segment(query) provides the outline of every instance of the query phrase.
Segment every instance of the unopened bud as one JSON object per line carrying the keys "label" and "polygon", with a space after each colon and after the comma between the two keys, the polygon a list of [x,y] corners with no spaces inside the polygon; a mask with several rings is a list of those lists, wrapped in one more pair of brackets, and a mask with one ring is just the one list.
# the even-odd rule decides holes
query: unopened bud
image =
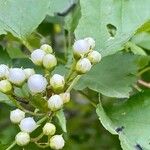
{"label": "unopened bud", "polygon": [[43,128],[43,131],[44,135],[54,135],[56,131],[56,128],[54,124],[50,123],[46,123]]}
{"label": "unopened bud", "polygon": [[63,101],[63,103],[68,103],[70,100],[70,93],[66,92],[67,93],[61,93],[60,95]]}
{"label": "unopened bud", "polygon": [[88,53],[90,49],[90,47],[89,43],[85,40],[79,40],[75,41],[75,42],[73,46],[73,48],[74,56],[78,58],[82,56],[83,56],[83,55]]}
{"label": "unopened bud", "polygon": [[81,59],[77,62],[76,67],[76,71],[81,74],[83,74],[89,71],[90,70],[92,66],[90,61],[88,60],[90,59],[84,58],[82,59]]}
{"label": "unopened bud", "polygon": [[50,139],[50,147],[53,149],[58,150],[63,148],[65,144],[65,142],[62,136],[63,135],[55,135],[51,138]]}
{"label": "unopened bud", "polygon": [[88,54],[88,58],[92,64],[96,64],[96,63],[100,62],[101,58],[101,54],[100,53],[96,51],[93,51]]}
{"label": "unopened bud", "polygon": [[61,109],[63,105],[63,101],[62,98],[58,95],[54,95],[50,97],[48,101],[48,108],[52,110],[50,111],[55,111],[60,109],[60,107]]}
{"label": "unopened bud", "polygon": [[28,133],[24,132],[19,132],[16,136],[15,138],[17,145],[22,146],[23,146],[27,145],[30,141],[30,135]]}
{"label": "unopened bud", "polygon": [[25,112],[24,112],[19,109],[17,109],[10,112],[10,118],[11,122],[17,124],[21,122],[21,120],[25,118]]}
{"label": "unopened bud", "polygon": [[10,82],[18,86],[20,86],[24,83],[26,79],[25,72],[20,68],[13,68],[9,70],[8,79]]}
{"label": "unopened bud", "polygon": [[52,53],[53,51],[52,47],[51,46],[47,44],[43,44],[40,48],[42,50],[46,52],[47,53]]}
{"label": "unopened bud", "polygon": [[52,88],[55,92],[58,92],[63,90],[65,85],[65,81],[64,77],[58,74],[54,74],[51,78],[50,80],[50,84]]}
{"label": "unopened bud", "polygon": [[51,54],[48,54],[44,56],[43,61],[43,66],[47,69],[51,69],[57,65],[57,60],[55,56]]}
{"label": "unopened bud", "polygon": [[88,37],[83,40],[87,41],[89,44],[91,49],[94,49],[95,45],[95,40],[93,38],[89,37]]}
{"label": "unopened bud", "polygon": [[46,52],[40,49],[36,49],[38,50],[34,50],[31,55],[31,59],[34,64],[40,66],[43,64],[43,58],[46,54]]}
{"label": "unopened bud", "polygon": [[12,87],[11,83],[7,80],[1,80],[0,83],[0,91],[4,93],[8,93],[11,92],[12,88]]}
{"label": "unopened bud", "polygon": [[21,130],[21,131],[29,133],[33,132],[38,126],[32,117],[26,117],[28,118],[24,118],[23,121],[22,119],[19,126]]}
{"label": "unopened bud", "polygon": [[24,69],[25,74],[27,79],[32,75],[36,74],[35,73],[34,69],[29,68],[25,68],[27,69]]}
{"label": "unopened bud", "polygon": [[33,74],[35,75],[30,76],[28,80],[28,87],[32,94],[35,94],[44,92],[46,89],[47,83],[48,85],[46,78],[45,79],[42,75],[38,74]]}
{"label": "unopened bud", "polygon": [[1,64],[0,67],[0,79],[5,78],[7,77],[9,70],[8,66],[3,64]]}

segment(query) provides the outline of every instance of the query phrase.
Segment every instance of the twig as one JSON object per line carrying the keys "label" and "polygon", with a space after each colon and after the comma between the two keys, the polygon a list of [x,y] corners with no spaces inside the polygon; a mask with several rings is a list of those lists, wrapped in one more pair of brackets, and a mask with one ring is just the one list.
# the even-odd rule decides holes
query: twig
{"label": "twig", "polygon": [[150,83],[148,83],[142,80],[138,80],[138,83],[148,88],[150,88]]}

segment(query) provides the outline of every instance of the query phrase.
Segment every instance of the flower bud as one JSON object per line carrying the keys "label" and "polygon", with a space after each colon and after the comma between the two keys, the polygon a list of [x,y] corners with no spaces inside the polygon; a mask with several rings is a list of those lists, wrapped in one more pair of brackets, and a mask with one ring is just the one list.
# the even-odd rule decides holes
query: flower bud
{"label": "flower bud", "polygon": [[88,37],[83,40],[87,41],[89,44],[91,49],[94,49],[95,45],[95,40],[93,38],[89,37]]}
{"label": "flower bud", "polygon": [[52,110],[50,111],[55,111],[60,109],[60,107],[61,109],[63,105],[63,101],[62,98],[58,95],[54,95],[50,97],[48,101],[48,108]]}
{"label": "flower bud", "polygon": [[42,50],[46,52],[47,53],[52,53],[53,51],[52,47],[51,46],[47,44],[43,44],[40,48]]}
{"label": "flower bud", "polygon": [[27,145],[30,141],[30,135],[28,133],[24,132],[19,132],[16,136],[15,138],[17,145],[22,146],[23,146]]}
{"label": "flower bud", "polygon": [[30,76],[35,74],[35,73],[34,69],[28,68],[24,69],[24,70],[26,77],[27,80]]}
{"label": "flower bud", "polygon": [[11,83],[7,80],[4,80],[0,81],[0,91],[4,93],[8,93],[11,92],[12,88],[12,87]]}
{"label": "flower bud", "polygon": [[47,83],[48,85],[46,78],[45,78],[41,75],[37,74],[33,74],[35,75],[30,76],[28,80],[28,84],[27,82],[28,86],[28,87],[32,94],[35,94],[44,92],[46,89]]}
{"label": "flower bud", "polygon": [[83,55],[88,53],[90,49],[90,46],[88,42],[84,40],[79,40],[75,41],[75,42],[73,46],[73,48],[74,56],[78,58],[82,56],[83,56]]}
{"label": "flower bud", "polygon": [[53,149],[58,150],[63,148],[65,144],[65,142],[62,136],[63,135],[55,135],[51,138],[50,139],[50,147]]}
{"label": "flower bud", "polygon": [[43,66],[47,69],[51,69],[57,65],[57,60],[55,56],[51,54],[48,54],[44,56],[43,61]]}
{"label": "flower bud", "polygon": [[24,118],[23,121],[22,119],[19,126],[21,130],[21,131],[29,133],[33,132],[38,126],[32,117],[26,117],[28,118]]}
{"label": "flower bud", "polygon": [[8,78],[10,82],[16,85],[20,86],[24,83],[26,79],[25,72],[20,68],[13,68],[9,70]]}
{"label": "flower bud", "polygon": [[76,65],[76,71],[81,74],[83,74],[89,71],[90,70],[92,66],[90,61],[86,58],[83,58],[79,60]]}
{"label": "flower bud", "polygon": [[58,74],[54,74],[51,78],[50,80],[50,84],[52,88],[55,92],[58,92],[63,90],[65,85],[65,81],[64,77]]}
{"label": "flower bud", "polygon": [[7,66],[3,64],[1,64],[0,67],[0,79],[5,78],[7,77],[9,70],[8,66]]}
{"label": "flower bud", "polygon": [[46,54],[46,52],[40,49],[36,49],[38,50],[34,50],[31,55],[31,59],[34,64],[40,66],[43,64],[43,58]]}
{"label": "flower bud", "polygon": [[56,128],[54,124],[50,123],[46,123],[43,128],[43,131],[44,135],[54,135],[56,131]]}
{"label": "flower bud", "polygon": [[92,64],[96,64],[96,63],[100,62],[101,58],[101,54],[100,53],[96,51],[93,51],[89,53],[87,58],[89,59]]}
{"label": "flower bud", "polygon": [[24,112],[19,109],[17,109],[10,112],[10,118],[11,122],[17,124],[21,122],[21,120],[25,118],[25,112]]}
{"label": "flower bud", "polygon": [[61,99],[62,97],[63,103],[68,103],[70,100],[70,93],[66,93],[68,92],[64,93],[61,93],[60,95]]}

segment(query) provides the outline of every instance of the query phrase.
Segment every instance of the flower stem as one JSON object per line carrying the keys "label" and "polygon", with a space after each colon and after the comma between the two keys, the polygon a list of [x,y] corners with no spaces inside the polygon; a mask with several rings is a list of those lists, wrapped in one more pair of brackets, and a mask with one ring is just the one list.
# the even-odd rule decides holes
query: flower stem
{"label": "flower stem", "polygon": [[47,116],[44,117],[37,122],[37,125],[39,125],[44,122],[47,118]]}
{"label": "flower stem", "polygon": [[15,141],[5,150],[10,150],[16,145],[16,141]]}
{"label": "flower stem", "polygon": [[29,115],[39,116],[43,116],[44,114],[35,113],[25,109],[25,108],[21,106],[19,102],[18,102],[10,95],[8,95],[9,99],[13,102],[14,105],[26,113],[31,114]]}
{"label": "flower stem", "polygon": [[150,70],[150,67],[148,67],[144,69],[139,72],[138,75],[139,76],[146,72]]}
{"label": "flower stem", "polygon": [[22,40],[24,39],[21,40],[22,42],[29,51],[32,52],[33,51],[32,47],[27,40]]}
{"label": "flower stem", "polygon": [[72,82],[66,91],[66,92],[70,92],[75,85],[81,77],[81,75],[77,75]]}

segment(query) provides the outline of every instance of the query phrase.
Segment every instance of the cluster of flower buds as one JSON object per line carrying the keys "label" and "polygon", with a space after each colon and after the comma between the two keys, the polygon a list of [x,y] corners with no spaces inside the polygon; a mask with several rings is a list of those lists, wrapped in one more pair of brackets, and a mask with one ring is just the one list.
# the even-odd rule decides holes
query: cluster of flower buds
{"label": "cluster of flower buds", "polygon": [[31,75],[35,74],[35,73],[34,69],[28,68],[24,69],[20,68],[10,68],[7,66],[3,64],[1,64],[0,67],[0,91],[6,94],[10,94],[12,92],[13,88],[13,86],[22,86],[28,79]]}
{"label": "cluster of flower buds", "polygon": [[[53,74],[53,70],[57,64],[57,60],[50,45],[44,44],[38,49],[34,50],[31,54],[31,59],[34,64],[38,66],[42,66],[46,71],[45,75],[37,74],[34,69],[28,68],[25,69],[21,68],[10,68],[4,64],[0,65],[0,91],[6,94],[10,95],[14,95],[14,91],[15,87],[21,88],[26,83],[28,90],[30,96],[28,100],[30,102],[34,96],[38,95],[42,95],[47,105],[47,112],[43,115],[52,114],[56,111],[60,110],[64,105],[70,101],[70,90],[66,90],[71,86],[70,80],[63,76],[59,74]],[[75,68],[70,68],[77,74],[84,74],[90,70],[92,66],[97,63],[101,60],[101,56],[99,52],[93,50],[95,47],[95,41],[91,38],[84,38],[86,39],[79,40],[74,43],[73,48],[74,57],[76,61]],[[18,109],[11,111],[10,116],[11,123],[18,124],[20,131],[16,136],[15,140],[18,145],[21,146],[27,145],[32,139],[30,134],[35,130],[41,125],[32,118],[34,117],[25,117],[25,113],[29,112],[27,111],[22,106]],[[53,149],[63,149],[65,142],[62,135],[56,134],[56,129],[55,125],[51,123],[48,119],[46,124],[43,127],[43,136],[48,136],[49,138],[48,145]],[[73,82],[72,80],[71,78],[71,82]],[[34,113],[32,112],[30,115]]]}
{"label": "cluster of flower buds", "polygon": [[[15,140],[17,144],[17,145],[22,146],[28,145],[31,140],[30,134],[39,126],[32,117],[26,117],[25,119],[25,112],[19,109],[16,109],[10,112],[10,119],[12,123],[20,125],[19,126],[21,131],[16,135]],[[56,131],[56,128],[54,124],[47,122],[43,127],[43,135],[45,135],[51,137],[49,141],[49,146],[53,149],[57,149],[55,150],[62,149],[64,146],[65,142],[62,136],[63,135],[54,135]]]}
{"label": "cluster of flower buds", "polygon": [[33,51],[31,55],[31,59],[34,64],[39,66],[43,66],[45,68],[49,70],[53,69],[57,64],[57,60],[55,56],[51,53],[53,53],[52,47],[49,45],[45,44],[41,46],[40,49],[37,49]]}
{"label": "cluster of flower buds", "polygon": [[96,64],[96,63],[100,62],[101,58],[101,54],[98,52],[93,50],[95,47],[95,42],[93,38],[89,37],[87,38],[75,41],[74,45],[73,46],[74,58],[78,60],[76,66],[76,70],[79,74],[83,74],[87,72],[91,69],[92,65]]}

